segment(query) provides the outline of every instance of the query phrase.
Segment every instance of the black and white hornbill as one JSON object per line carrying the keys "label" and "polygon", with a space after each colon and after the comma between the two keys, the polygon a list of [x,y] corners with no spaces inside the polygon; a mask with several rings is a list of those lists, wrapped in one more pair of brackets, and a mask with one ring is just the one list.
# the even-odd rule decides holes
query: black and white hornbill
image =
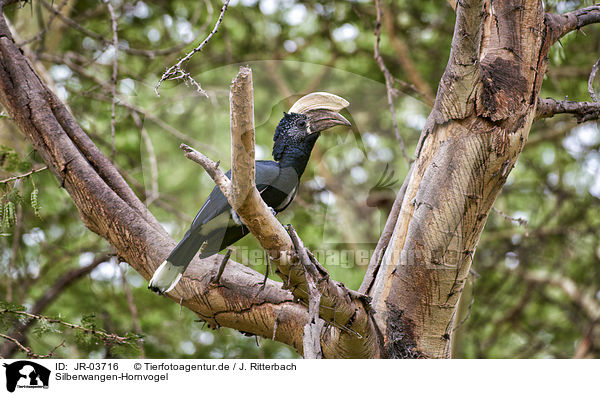
{"label": "black and white hornbill", "polygon": [[[349,105],[346,100],[338,96],[323,92],[315,92],[300,98],[283,117],[275,130],[273,150],[274,161],[258,160],[255,166],[255,184],[263,200],[276,214],[287,208],[296,195],[300,179],[306,167],[313,147],[321,132],[337,125],[350,126],[350,122],[337,112]],[[149,283],[149,289],[159,293],[169,292],[176,285],[195,254],[201,249],[199,256],[203,258],[213,255],[234,243],[249,233],[219,188],[215,186],[184,236],[168,257],[155,272]],[[231,179],[231,170],[225,174]]]}

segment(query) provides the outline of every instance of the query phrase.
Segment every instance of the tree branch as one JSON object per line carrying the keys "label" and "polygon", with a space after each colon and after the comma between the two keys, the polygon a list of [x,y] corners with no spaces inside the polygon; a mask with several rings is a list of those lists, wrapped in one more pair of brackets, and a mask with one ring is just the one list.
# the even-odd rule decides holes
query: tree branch
{"label": "tree branch", "polygon": [[301,264],[304,266],[307,286],[309,292],[308,299],[309,321],[305,326],[303,335],[304,355],[305,359],[322,359],[322,351],[320,341],[320,337],[324,322],[319,317],[319,309],[320,301],[322,296],[317,287],[318,277],[318,271],[311,261],[303,244],[292,225],[288,225],[288,230],[300,259]]}
{"label": "tree branch", "polygon": [[211,160],[206,156],[185,144],[181,143],[180,147],[185,153],[185,157],[201,165],[221,190],[229,202],[232,198],[232,186],[231,182],[219,167],[220,162],[215,162]]}
{"label": "tree branch", "polygon": [[470,68],[477,64],[479,57],[479,51],[481,36],[482,23],[484,14],[483,11],[484,1],[480,0],[463,0],[458,1],[456,11],[457,15],[452,42],[450,55],[449,66],[461,66]]}
{"label": "tree branch", "polygon": [[[15,43],[3,15],[0,15],[0,101],[55,176],[71,196],[83,222],[88,228],[110,242],[118,254],[145,278],[149,279],[154,271],[176,244],[133,192],[115,168],[83,131],[61,101],[44,84]],[[211,326],[225,326],[271,339],[276,320],[279,329],[274,339],[293,346],[302,353],[302,329],[307,319],[307,309],[294,302],[291,293],[281,289],[281,285],[270,280],[259,294],[263,279],[261,274],[233,261],[228,262],[231,269],[223,274],[220,287],[210,286],[210,280],[218,269],[220,259],[216,256],[203,260],[195,259],[181,281],[179,287],[168,296],[193,311]]]}
{"label": "tree branch", "polygon": [[554,43],[562,37],[572,31],[578,30],[584,26],[600,22],[600,6],[597,5],[592,6],[580,9],[560,15],[548,13],[546,15],[546,19],[551,22],[552,31],[553,33],[550,38],[552,43]]}
{"label": "tree branch", "polygon": [[[276,264],[278,274],[284,281],[284,287],[291,290],[294,296],[305,304],[310,306],[311,297],[304,267],[299,259],[297,250],[291,238],[262,199],[254,184],[254,129],[253,100],[251,70],[242,66],[240,71],[232,83],[230,97],[232,153],[232,182],[225,182],[226,177],[211,160],[189,148],[187,156],[197,158],[199,163],[206,169],[227,198],[231,206],[235,208],[237,214],[267,252],[272,262]],[[371,356],[379,354],[374,331],[363,299],[340,283],[330,279],[328,274],[323,268],[317,275],[317,288],[322,296],[320,306],[320,316],[339,330],[335,335],[341,341],[353,343],[351,348],[336,344],[329,344],[330,350],[334,348],[345,353],[339,356]]]}
{"label": "tree branch", "polygon": [[212,30],[204,40],[195,48],[185,56],[179,60],[176,64],[167,69],[160,79],[155,87],[155,93],[159,96],[158,90],[163,81],[177,79],[182,79],[190,83],[196,87],[198,92],[207,97],[209,97],[197,81],[187,72],[182,67],[184,63],[190,60],[192,56],[201,51],[203,48],[217,32],[219,27],[222,22],[225,12],[227,9],[230,0],[225,0],[218,18]]}
{"label": "tree branch", "polygon": [[535,120],[539,119],[552,117],[557,114],[570,114],[574,115],[578,123],[594,120],[598,120],[600,116],[600,102],[581,102],[565,100],[560,101],[550,98],[543,99],[539,98],[535,116]]}

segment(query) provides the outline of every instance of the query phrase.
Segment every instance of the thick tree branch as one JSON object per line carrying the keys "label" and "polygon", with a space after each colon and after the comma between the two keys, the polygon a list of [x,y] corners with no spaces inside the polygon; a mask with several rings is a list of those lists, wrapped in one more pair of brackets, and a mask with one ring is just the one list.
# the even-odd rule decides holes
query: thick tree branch
{"label": "thick tree branch", "polygon": [[[118,254],[146,279],[150,278],[153,272],[175,246],[174,242],[129,187],[110,162],[83,131],[62,103],[44,84],[14,42],[4,17],[0,15],[0,101],[19,127],[72,198],[85,225],[94,232],[107,239],[115,248]],[[187,307],[212,326],[226,326],[249,333],[271,338],[277,321],[278,330],[274,339],[293,346],[302,353],[302,329],[307,320],[307,309],[293,302],[291,293],[281,289],[281,285],[270,280],[261,293],[262,275],[238,263],[231,261],[218,286],[211,285],[210,280],[217,271],[220,259],[216,256],[200,261],[195,258],[175,291],[168,296]]]}
{"label": "thick tree branch", "polygon": [[[266,251],[277,268],[277,272],[284,281],[284,287],[291,290],[294,296],[306,305],[310,304],[310,293],[305,271],[291,238],[262,199],[254,184],[254,129],[253,100],[251,70],[243,66],[232,83],[230,97],[232,153],[232,183],[224,182],[225,176],[215,163],[190,148],[185,148],[187,157],[196,158],[198,163],[202,165],[220,188],[237,214]],[[324,350],[324,356],[330,355],[336,349],[339,357],[372,357],[379,353],[374,329],[368,315],[367,304],[357,293],[347,289],[344,285],[331,279],[326,271],[323,269],[317,273],[317,288],[322,296],[319,313],[322,318],[338,330],[324,332],[327,336],[336,338],[336,342],[327,342],[326,338],[322,337],[322,347],[329,347],[328,352]]]}
{"label": "thick tree branch", "polygon": [[376,277],[387,246],[391,238],[396,225],[397,220],[400,214],[405,194],[414,166],[412,164],[403,183],[397,194],[383,230],[373,253],[370,259],[368,267],[358,292],[360,292],[368,295]]}
{"label": "thick tree branch", "polygon": [[600,4],[580,9],[560,15],[548,13],[546,15],[546,20],[551,23],[553,33],[550,38],[552,43],[554,43],[562,37],[572,31],[578,30],[584,26],[600,22]]}
{"label": "thick tree branch", "polygon": [[578,123],[594,120],[598,120],[600,116],[600,102],[581,102],[565,100],[560,101],[550,98],[543,99],[539,98],[535,116],[535,120],[539,119],[552,117],[558,114],[572,114],[576,119]]}
{"label": "thick tree branch", "polygon": [[452,42],[449,64],[456,66],[472,67],[476,65],[479,59],[479,51],[481,39],[482,23],[484,14],[483,9],[484,1],[480,0],[463,0],[458,2],[456,11],[457,15]]}

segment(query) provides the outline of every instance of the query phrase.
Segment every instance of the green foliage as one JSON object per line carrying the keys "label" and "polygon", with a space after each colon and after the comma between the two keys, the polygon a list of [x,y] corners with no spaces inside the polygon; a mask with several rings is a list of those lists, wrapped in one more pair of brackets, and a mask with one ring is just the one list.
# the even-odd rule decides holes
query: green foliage
{"label": "green foliage", "polygon": [[[278,216],[282,223],[293,223],[303,240],[336,279],[357,290],[393,199],[408,168],[398,149],[379,68],[373,58],[375,10],[373,2],[285,1],[270,9],[268,2],[245,0],[231,5],[218,32],[205,48],[184,66],[211,96],[207,100],[181,81],[164,82],[158,98],[152,90],[167,66],[200,42],[212,27],[222,2],[214,1],[198,3],[178,0],[167,2],[116,2],[120,38],[115,164],[141,199],[147,199],[156,180],[160,198],[149,207],[174,239],[180,238],[214,184],[197,166],[184,158],[178,147],[183,140],[228,167],[229,141],[228,87],[240,64],[249,64],[253,70],[258,159],[270,159],[273,131],[282,113],[289,108],[288,96],[321,89],[342,95],[352,103],[347,115],[355,126],[351,133],[325,133],[317,144],[298,195],[290,209]],[[600,140],[596,123],[577,126],[570,118],[558,117],[534,124],[529,141],[495,206],[505,214],[529,220],[525,228],[492,211],[474,258],[474,300],[470,309],[471,289],[464,291],[458,318],[471,315],[455,333],[454,354],[459,357],[571,357],[592,323],[580,306],[557,287],[525,281],[526,272],[543,269],[572,279],[581,289],[594,293],[600,289],[598,151]],[[57,356],[82,358],[147,356],[153,358],[276,358],[297,356],[291,348],[265,339],[257,340],[228,329],[208,330],[191,312],[147,291],[145,280],[131,269],[124,270],[138,315],[133,318],[117,265],[109,260],[63,290],[44,310],[44,316],[80,324],[85,329],[121,335],[123,342],[107,341],[102,335],[67,328],[47,320],[37,320],[26,338],[38,353],[48,353],[64,340],[67,347],[56,349]],[[71,200],[51,173],[46,171],[0,185],[0,296],[29,307],[42,298],[68,271],[80,268],[111,249],[105,240],[85,229]],[[111,150],[109,85],[112,73],[111,45],[69,28],[56,18],[45,35],[27,46],[41,58],[54,87],[96,145],[108,156]],[[454,12],[444,1],[426,2],[383,2],[408,53],[399,55],[385,27],[380,49],[393,77],[412,84],[399,56],[408,57],[433,93],[445,68],[454,26]],[[550,68],[541,96],[588,101],[587,76],[597,57],[600,32],[596,25],[568,35],[550,52]],[[23,175],[43,162],[7,117],[0,117],[0,179]],[[400,82],[395,104],[401,134],[411,155],[430,108]],[[86,29],[110,38],[107,9],[94,0],[74,1],[69,16]],[[35,36],[51,17],[38,2],[31,2],[30,8],[5,10],[24,40]],[[232,258],[262,273],[265,269],[264,255],[255,239],[248,237],[236,244]],[[546,1],[547,11],[565,12],[591,3],[585,2]],[[388,166],[398,181],[384,191],[375,187]],[[5,333],[24,318],[0,313],[0,329]],[[150,140],[144,140],[131,109],[135,107]],[[170,52],[149,57],[134,54],[137,49]],[[0,303],[0,310],[22,310],[26,307]],[[149,142],[158,167],[154,175]],[[19,205],[22,211],[20,223],[15,220]]]}
{"label": "green foliage", "polygon": [[0,145],[0,170],[8,172],[14,172],[16,171],[23,172],[27,170],[31,167],[31,163],[27,160],[21,159],[20,155],[16,152],[14,148],[3,145]]}

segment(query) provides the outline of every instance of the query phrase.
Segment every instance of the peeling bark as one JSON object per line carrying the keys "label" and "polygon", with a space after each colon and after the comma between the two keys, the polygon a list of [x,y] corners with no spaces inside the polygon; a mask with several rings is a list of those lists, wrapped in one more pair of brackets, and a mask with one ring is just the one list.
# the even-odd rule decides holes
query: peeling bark
{"label": "peeling bark", "polygon": [[440,85],[434,107],[421,136],[417,159],[404,198],[401,211],[371,292],[378,325],[383,330],[385,349],[391,357],[450,357],[454,319],[478,241],[491,208],[526,141],[534,117],[549,45],[546,39],[549,29],[540,1],[463,1],[458,3],[457,18],[450,59]]}
{"label": "peeling bark", "polygon": [[[225,326],[287,343],[303,354],[303,340],[310,341],[310,355],[326,357],[389,357],[394,358],[449,357],[456,312],[481,233],[493,204],[526,142],[533,119],[565,112],[575,114],[580,121],[599,118],[598,103],[559,102],[538,97],[546,67],[549,47],[566,33],[600,21],[600,6],[594,6],[562,15],[545,14],[539,0],[464,0],[457,3],[457,17],[449,62],[439,85],[435,103],[417,146],[417,158],[396,200],[360,290],[372,296],[371,307],[357,294],[318,270],[310,280],[298,257],[290,255],[287,264],[278,264],[278,271],[286,285],[269,280],[262,289],[262,275],[231,260],[213,283],[221,262],[219,256],[193,261],[170,298],[192,310],[212,327]],[[85,226],[113,244],[119,256],[147,279],[176,245],[111,164],[80,127],[61,101],[50,91],[15,44],[3,15],[0,19],[0,101],[61,184],[70,195]],[[287,233],[275,242],[259,229],[274,217],[261,211],[245,217],[266,250],[291,251],[295,248]],[[232,128],[243,131],[234,142],[233,162],[241,161],[236,152],[252,158],[251,107],[238,118],[232,117]],[[247,186],[253,187],[253,161],[238,169],[241,189],[231,191],[232,199],[242,202],[234,206],[242,215],[249,201],[262,202]],[[319,320],[315,315],[315,288],[320,295]],[[242,85],[241,91],[233,95],[232,105],[244,97]],[[304,327],[310,318],[310,337],[303,338]],[[277,235],[285,229],[273,218]],[[315,340],[319,332],[321,350]],[[311,316],[306,307],[312,301]]]}

